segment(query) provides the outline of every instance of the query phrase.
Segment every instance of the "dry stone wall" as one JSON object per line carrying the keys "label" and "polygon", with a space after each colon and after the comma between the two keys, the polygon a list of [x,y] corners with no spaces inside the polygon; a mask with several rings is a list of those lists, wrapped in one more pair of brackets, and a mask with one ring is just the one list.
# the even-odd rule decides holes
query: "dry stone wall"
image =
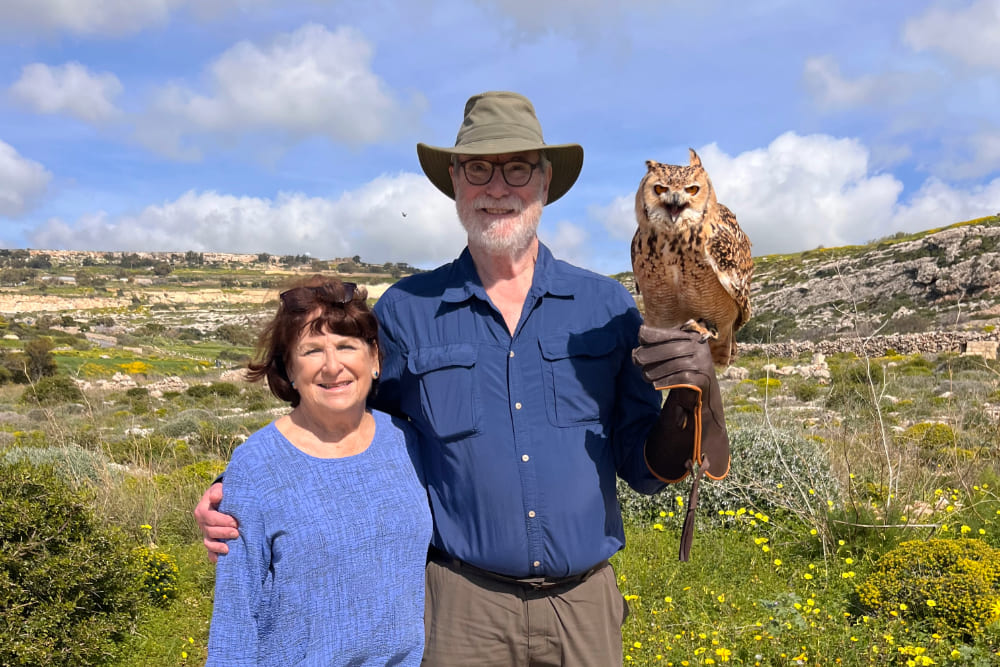
{"label": "dry stone wall", "polygon": [[795,341],[766,344],[739,344],[740,354],[760,354],[771,357],[793,358],[805,353],[820,353],[826,355],[843,352],[848,352],[863,356],[883,356],[892,351],[903,354],[954,352],[979,354],[987,358],[996,358],[1000,339],[996,333],[976,332],[927,332],[912,334],[895,334],[865,338],[851,337],[820,341]]}

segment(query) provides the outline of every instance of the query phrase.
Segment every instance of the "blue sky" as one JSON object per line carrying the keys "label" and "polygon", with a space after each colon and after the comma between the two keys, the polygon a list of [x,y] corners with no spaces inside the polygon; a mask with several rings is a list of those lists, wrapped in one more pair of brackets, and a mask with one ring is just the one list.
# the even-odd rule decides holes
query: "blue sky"
{"label": "blue sky", "polygon": [[607,274],[628,269],[634,194],[648,159],[686,164],[689,146],[698,151],[722,201],[736,213],[758,256],[869,241],[901,231],[914,232],[1000,212],[1000,0],[772,0],[677,2],[670,0],[442,0],[242,0],[4,0],[0,5],[0,248],[262,252],[331,258],[358,255],[368,262],[404,261],[428,268],[457,256],[465,242],[451,202],[426,181],[417,162],[415,143],[452,146],[467,97],[486,90],[515,90],[533,100],[548,143],[581,143],[586,151],[582,175],[568,195],[545,209],[539,234],[558,256]]}

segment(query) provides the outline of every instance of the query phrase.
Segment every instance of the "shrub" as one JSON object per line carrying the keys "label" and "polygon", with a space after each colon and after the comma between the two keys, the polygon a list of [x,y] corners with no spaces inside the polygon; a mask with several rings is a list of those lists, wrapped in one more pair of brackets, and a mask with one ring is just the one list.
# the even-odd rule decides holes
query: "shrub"
{"label": "shrub", "polygon": [[240,395],[240,388],[236,385],[230,382],[213,382],[209,387],[212,394],[213,394],[221,398],[232,398]]}
{"label": "shrub", "polygon": [[227,461],[236,447],[244,442],[251,431],[246,429],[242,424],[228,421],[215,420],[211,422],[204,422],[200,424],[196,443],[202,452]]}
{"label": "shrub", "polygon": [[920,422],[909,427],[898,436],[900,441],[914,444],[918,449],[921,457],[931,460],[937,459],[954,451],[956,446],[956,435],[952,428],[946,424],[935,422]]}
{"label": "shrub", "polygon": [[104,449],[115,463],[137,465],[150,469],[177,468],[192,462],[193,456],[185,442],[175,438],[169,438],[159,433],[151,433],[147,435],[105,441]]}
{"label": "shrub", "polygon": [[79,402],[84,400],[83,394],[71,378],[64,376],[46,376],[37,381],[34,385],[26,388],[20,399],[21,403],[37,402],[41,404],[49,404]]}
{"label": "shrub", "polygon": [[969,539],[931,539],[904,542],[880,558],[867,580],[857,587],[858,600],[865,610],[879,614],[897,613],[918,623],[926,623],[939,633],[975,635],[992,622],[1000,620],[1000,612],[995,605],[1000,593],[1000,551],[979,540]]}
{"label": "shrub", "polygon": [[164,552],[147,547],[138,547],[136,551],[136,556],[143,569],[142,581],[144,589],[149,596],[152,603],[158,606],[165,606],[178,595],[177,583],[179,571],[175,558]]}
{"label": "shrub", "polygon": [[[826,509],[826,501],[839,499],[840,492],[836,479],[831,475],[829,458],[822,441],[804,437],[797,431],[767,428],[759,425],[737,427],[730,421],[730,444],[732,463],[729,476],[718,481],[705,478],[700,485],[697,513],[701,517],[720,522],[729,513],[745,508],[767,513],[790,513],[801,517],[812,513],[811,503]],[[655,496],[644,496],[633,491],[623,484],[619,484],[619,499],[627,519],[639,521],[653,519],[663,512],[677,511],[675,496],[687,497],[691,482],[686,480]]]}
{"label": "shrub", "polygon": [[876,393],[884,383],[885,375],[883,367],[875,362],[867,362],[863,360],[843,365],[839,364],[835,365],[831,364],[831,389],[826,402],[827,407],[836,410],[857,412],[858,409],[873,409],[873,389]]}
{"label": "shrub", "polygon": [[58,368],[51,352],[55,345],[51,339],[43,337],[27,342],[24,347],[24,352],[27,358],[27,376],[34,382],[44,377],[53,376]]}
{"label": "shrub", "polygon": [[220,351],[218,355],[219,359],[225,361],[234,362],[241,366],[244,365],[251,360],[251,355],[244,351],[228,348]]}
{"label": "shrub", "polygon": [[5,631],[0,647],[0,665],[105,665],[118,654],[118,647],[132,627],[142,599],[141,571],[129,545],[119,532],[105,527],[94,516],[82,497],[57,478],[50,468],[21,463],[0,464],[0,580],[0,625]]}
{"label": "shrub", "polygon": [[195,398],[203,399],[213,395],[222,398],[230,398],[238,396],[240,392],[239,387],[232,383],[228,382],[214,382],[207,385],[193,385],[187,388],[184,392],[189,396]]}
{"label": "shrub", "polygon": [[75,487],[84,482],[95,483],[107,478],[110,473],[107,459],[102,455],[75,445],[70,446],[16,447],[6,451],[0,459],[0,463],[11,464],[21,462],[26,462],[32,465],[48,465],[59,478]]}
{"label": "shrub", "polygon": [[23,352],[15,350],[0,349],[0,366],[3,370],[3,376],[7,378],[7,381],[22,384],[27,383],[28,377],[25,372],[27,368],[27,358]]}
{"label": "shrub", "polygon": [[756,388],[758,395],[763,396],[776,394],[780,390],[782,383],[779,379],[772,377],[767,377],[750,381]]}
{"label": "shrub", "polygon": [[[934,367],[933,363],[921,354],[914,354],[903,357],[899,362],[897,368],[897,372],[904,375],[924,375],[933,373]],[[887,350],[886,357],[891,356]]]}
{"label": "shrub", "polygon": [[229,324],[223,324],[216,329],[214,336],[219,339],[227,342],[234,346],[251,347],[256,343],[256,332],[251,328],[245,325]]}
{"label": "shrub", "polygon": [[806,403],[810,402],[818,398],[820,391],[820,385],[814,380],[806,378],[796,378],[788,382],[789,389],[798,401]]}
{"label": "shrub", "polygon": [[939,360],[939,364],[935,370],[938,374],[945,375],[967,371],[983,371],[990,369],[990,364],[981,357],[973,355],[962,355],[956,356],[946,355],[942,355]]}
{"label": "shrub", "polygon": [[205,410],[197,409],[181,411],[175,418],[165,423],[158,431],[163,435],[167,437],[176,438],[189,437],[198,434],[202,422],[212,422],[216,421],[216,417],[211,413]]}
{"label": "shrub", "polygon": [[127,398],[133,401],[148,400],[149,396],[149,390],[145,387],[133,387],[126,390],[125,394]]}
{"label": "shrub", "polygon": [[164,540],[171,543],[185,544],[200,538],[199,530],[191,517],[191,512],[203,493],[225,469],[226,463],[221,460],[206,460],[191,464],[165,474],[154,475],[152,482],[155,489],[157,519],[155,523],[158,541]]}

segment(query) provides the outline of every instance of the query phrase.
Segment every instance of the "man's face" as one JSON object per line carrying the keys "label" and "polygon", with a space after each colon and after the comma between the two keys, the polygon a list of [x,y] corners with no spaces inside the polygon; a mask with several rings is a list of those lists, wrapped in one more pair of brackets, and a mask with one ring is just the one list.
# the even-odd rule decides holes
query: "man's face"
{"label": "man's face", "polygon": [[[459,219],[467,232],[469,245],[496,253],[513,253],[527,247],[535,237],[543,207],[547,199],[552,167],[541,168],[539,151],[479,156],[459,156],[459,166],[450,168]],[[508,180],[518,183],[525,170],[530,170],[530,177],[524,185],[509,185]],[[467,174],[478,183],[489,177],[482,185],[474,185]]]}

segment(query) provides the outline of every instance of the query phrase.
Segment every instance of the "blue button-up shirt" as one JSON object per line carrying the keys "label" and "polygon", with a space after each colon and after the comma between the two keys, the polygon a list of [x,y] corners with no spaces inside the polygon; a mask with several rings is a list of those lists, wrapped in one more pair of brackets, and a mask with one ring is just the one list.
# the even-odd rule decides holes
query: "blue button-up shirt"
{"label": "blue button-up shirt", "polygon": [[630,359],[641,318],[630,295],[619,282],[554,259],[547,248],[540,246],[532,284],[513,337],[484,290],[467,248],[458,259],[431,272],[407,277],[388,289],[375,306],[384,354],[376,407],[408,417],[421,435],[421,451],[435,524],[434,545],[446,553],[484,569],[516,577],[547,576],[558,577],[583,572],[624,547],[624,532],[616,492],[616,473],[638,491],[652,494],[665,486],[649,473],[642,454],[645,437],[659,414],[660,394],[644,381]]}

